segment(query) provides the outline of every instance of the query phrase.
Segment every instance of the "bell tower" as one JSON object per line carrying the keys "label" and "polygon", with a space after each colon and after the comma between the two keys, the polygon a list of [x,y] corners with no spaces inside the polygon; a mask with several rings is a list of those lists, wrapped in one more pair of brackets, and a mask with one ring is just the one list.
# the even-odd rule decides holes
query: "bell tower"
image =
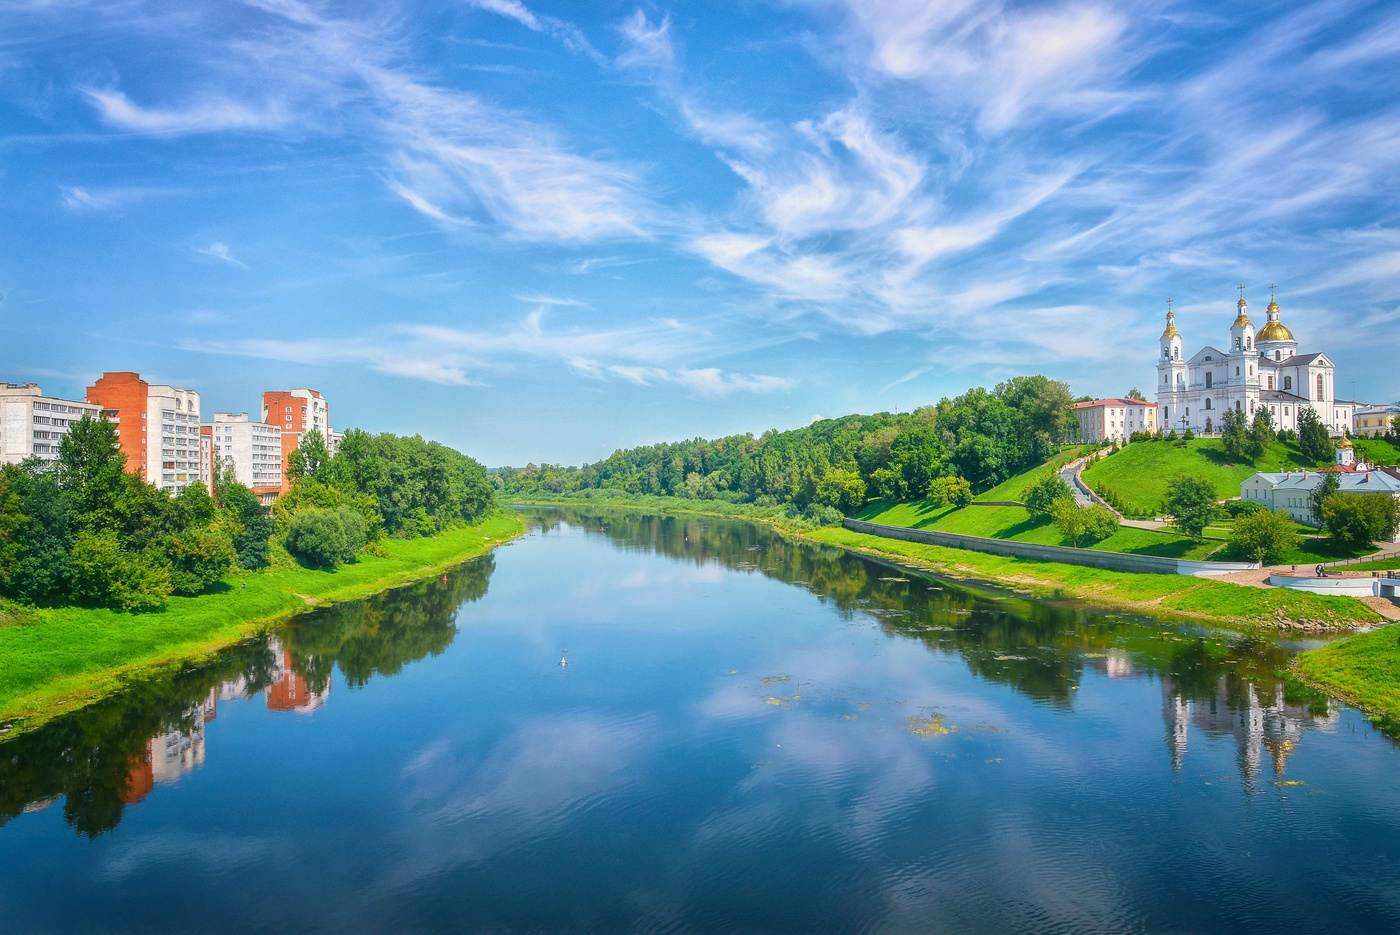
{"label": "bell tower", "polygon": [[1247,314],[1247,304],[1244,298],[1244,285],[1239,285],[1240,297],[1237,303],[1237,317],[1231,327],[1230,355],[1254,355],[1255,329]]}
{"label": "bell tower", "polygon": [[1183,404],[1181,400],[1186,388],[1186,363],[1182,350],[1182,338],[1175,325],[1175,317],[1172,308],[1173,300],[1169,298],[1166,325],[1159,342],[1161,354],[1158,360],[1157,395],[1159,414],[1158,424],[1166,431],[1173,419],[1180,417],[1178,411]]}

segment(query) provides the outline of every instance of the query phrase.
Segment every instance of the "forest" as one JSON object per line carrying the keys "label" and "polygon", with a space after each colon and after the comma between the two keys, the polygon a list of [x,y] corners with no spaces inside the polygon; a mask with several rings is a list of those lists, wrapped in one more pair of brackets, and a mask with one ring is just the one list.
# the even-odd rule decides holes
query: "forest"
{"label": "forest", "polygon": [[1014,474],[1047,459],[1070,432],[1071,392],[1066,384],[1038,375],[1014,377],[989,391],[980,387],[909,413],[854,415],[817,421],[800,429],[675,442],[615,451],[609,458],[579,467],[547,464],[500,468],[493,481],[505,496],[584,495],[594,490],[633,495],[722,500],[766,506],[789,504],[800,511],[822,506],[850,513],[872,496],[900,500],[924,497],[946,486],[945,478],[961,478],[976,492],[991,488]]}

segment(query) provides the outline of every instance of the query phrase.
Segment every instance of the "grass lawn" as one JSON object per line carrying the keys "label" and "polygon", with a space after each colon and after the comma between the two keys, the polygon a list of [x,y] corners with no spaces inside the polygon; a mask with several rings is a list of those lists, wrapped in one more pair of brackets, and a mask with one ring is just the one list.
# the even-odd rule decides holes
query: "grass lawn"
{"label": "grass lawn", "polygon": [[827,527],[807,533],[807,537],[955,576],[1003,582],[1041,597],[1066,596],[1156,615],[1195,617],[1240,624],[1271,624],[1280,612],[1288,619],[1330,620],[1335,622],[1376,623],[1383,619],[1367,605],[1352,598],[1328,597],[1281,589],[1261,589],[1190,576],[1133,574],[1007,557],[865,535],[836,527]]}
{"label": "grass lawn", "polygon": [[[883,501],[874,501],[854,518],[871,522],[961,534],[1042,544],[1070,546],[1049,520],[1036,517],[1023,507],[991,506],[971,506],[961,509],[934,507],[924,501],[888,505]],[[1121,527],[1116,534],[1090,547],[1098,550],[1124,552],[1194,560],[1204,558],[1220,546],[1221,542],[1208,540],[1200,544],[1174,533]]]}
{"label": "grass lawn", "polygon": [[1388,627],[1351,637],[1299,655],[1295,663],[1296,671],[1305,678],[1384,718],[1392,728],[1400,723],[1400,644],[1395,627]]}
{"label": "grass lawn", "polygon": [[975,497],[979,501],[1022,501],[1024,488],[1050,470],[1056,470],[1092,450],[1094,446],[1070,446],[1056,455],[1049,460],[1033,468],[1015,475],[997,486]]}
{"label": "grass lawn", "polygon": [[1381,439],[1352,438],[1358,458],[1363,456],[1365,460],[1376,464],[1391,466],[1400,465],[1400,451],[1388,441]]}
{"label": "grass lawn", "polygon": [[307,606],[306,598],[335,601],[360,598],[454,565],[518,534],[525,527],[518,515],[502,514],[473,527],[450,529],[436,537],[411,540],[385,539],[388,558],[362,556],[356,563],[329,570],[282,568],[230,577],[199,597],[172,597],[165,612],[133,615],[107,609],[39,608],[0,628],[0,724],[13,717],[45,717],[77,706],[118,687],[124,678],[139,670],[179,662],[222,648]]}
{"label": "grass lawn", "polygon": [[1223,499],[1240,496],[1240,483],[1257,472],[1315,469],[1300,453],[1295,444],[1276,442],[1265,456],[1256,463],[1230,461],[1220,439],[1195,439],[1182,446],[1166,441],[1132,443],[1086,469],[1083,475],[1090,487],[1104,482],[1119,494],[1134,512],[1149,512],[1160,515],[1164,509],[1168,483],[1181,473],[1205,475],[1215,484],[1218,498]]}

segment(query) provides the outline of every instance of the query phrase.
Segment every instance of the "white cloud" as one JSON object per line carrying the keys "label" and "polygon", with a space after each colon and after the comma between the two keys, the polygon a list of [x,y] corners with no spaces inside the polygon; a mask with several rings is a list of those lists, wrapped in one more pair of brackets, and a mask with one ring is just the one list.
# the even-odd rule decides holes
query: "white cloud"
{"label": "white cloud", "polygon": [[171,135],[238,130],[261,130],[281,127],[288,121],[286,116],[276,104],[255,107],[231,100],[206,100],[181,109],[144,108],[131,102],[123,92],[112,89],[85,89],[84,93],[108,123],[126,130],[153,135]]}
{"label": "white cloud", "polygon": [[245,264],[232,256],[227,245],[221,242],[215,242],[204,248],[197,247],[193,249],[198,253],[240,267],[247,268]]}

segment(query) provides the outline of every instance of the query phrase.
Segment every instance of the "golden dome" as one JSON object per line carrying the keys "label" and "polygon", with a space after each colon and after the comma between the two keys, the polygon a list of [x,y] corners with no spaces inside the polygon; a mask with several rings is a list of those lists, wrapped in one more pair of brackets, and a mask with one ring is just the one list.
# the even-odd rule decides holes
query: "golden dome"
{"label": "golden dome", "polygon": [[1256,342],[1279,341],[1295,341],[1294,337],[1289,329],[1276,320],[1267,323],[1256,335]]}
{"label": "golden dome", "polygon": [[1271,301],[1267,308],[1267,312],[1279,312],[1279,307],[1275,301],[1272,298]]}
{"label": "golden dome", "polygon": [[1237,302],[1237,306],[1242,308],[1246,306],[1247,303],[1242,296]]}
{"label": "golden dome", "polygon": [[1240,311],[1233,325],[1240,327],[1252,327],[1252,322],[1248,317],[1242,303],[1241,302]]}
{"label": "golden dome", "polygon": [[1339,449],[1350,449],[1355,448],[1353,444],[1348,438],[1343,438],[1337,443],[1336,447]]}
{"label": "golden dome", "polygon": [[1174,322],[1174,315],[1169,313],[1167,317],[1167,325],[1160,339],[1166,341],[1171,338],[1180,337],[1179,333],[1176,328]]}

